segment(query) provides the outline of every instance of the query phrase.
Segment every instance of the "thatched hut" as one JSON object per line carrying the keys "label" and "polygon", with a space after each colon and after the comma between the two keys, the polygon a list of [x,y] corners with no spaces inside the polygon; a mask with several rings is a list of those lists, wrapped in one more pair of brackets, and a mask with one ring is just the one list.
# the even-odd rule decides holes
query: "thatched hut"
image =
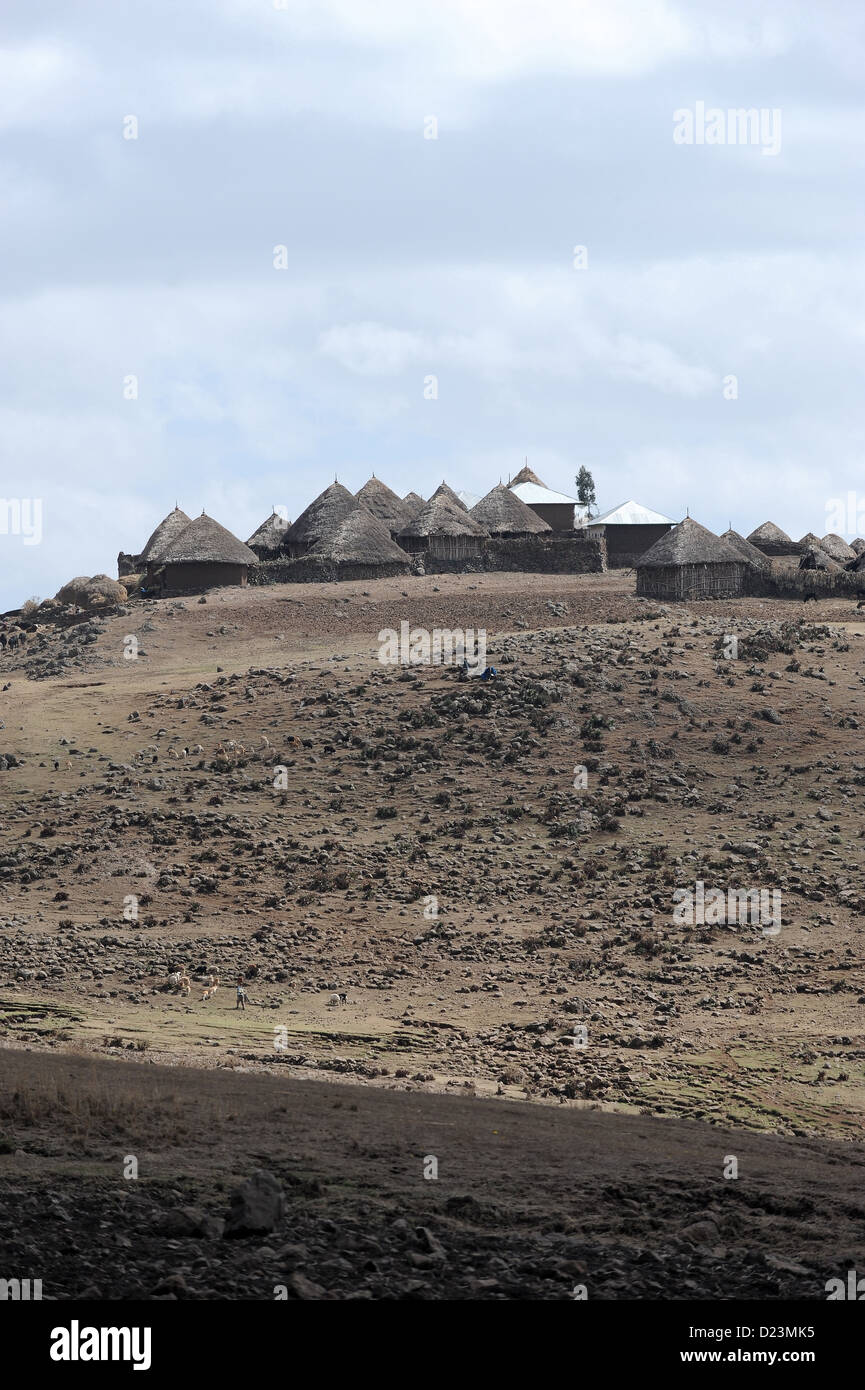
{"label": "thatched hut", "polygon": [[417,514],[413,508],[405,504],[399,496],[373,474],[366,484],[356,493],[356,500],[369,512],[387,527],[392,538]]}
{"label": "thatched hut", "polygon": [[766,521],[749,534],[747,541],[768,556],[799,554],[799,546],[779,527],[770,521]]}
{"label": "thatched hut", "polygon": [[443,497],[460,511],[467,512],[468,508],[453,489],[443,480],[432,495],[430,501],[436,498]]}
{"label": "thatched hut", "polygon": [[799,562],[798,570],[817,570],[827,572],[835,572],[843,570],[843,566],[826,552],[818,545],[809,545]]}
{"label": "thatched hut", "polygon": [[363,507],[357,507],[297,563],[305,569],[308,565],[314,577],[325,579],[373,579],[410,573],[410,556],[393,541],[388,526]]}
{"label": "thatched hut", "polygon": [[281,551],[285,538],[286,533],[291,524],[289,520],[281,515],[274,509],[272,514],[255,530],[246,543],[249,548],[253,551],[259,560],[268,560],[276,558]]}
{"label": "thatched hut", "polygon": [[720,539],[725,542],[740,555],[743,561],[757,571],[763,573],[768,572],[771,568],[771,563],[767,556],[734,529],[730,528],[720,535]]}
{"label": "thatched hut", "polygon": [[424,506],[418,516],[399,532],[396,542],[409,554],[423,553],[454,561],[464,560],[480,554],[487,532],[460,504],[452,505],[446,494],[439,491]]}
{"label": "thatched hut", "polygon": [[828,533],[819,542],[820,548],[828,555],[843,565],[856,558],[856,551],[838,535],[834,533]]}
{"label": "thatched hut", "polygon": [[149,561],[158,559],[162,551],[190,524],[191,519],[184,511],[176,507],[160,522],[151,534],[140,554],[135,554],[120,552],[118,556],[118,574],[120,578],[144,572]]}
{"label": "thatched hut", "polygon": [[506,486],[500,483],[471,508],[469,515],[491,535],[503,537],[521,537],[551,532],[552,528]]}
{"label": "thatched hut", "polygon": [[850,544],[853,551],[858,556],[865,552],[865,539],[857,536]]}
{"label": "thatched hut", "polygon": [[191,523],[191,518],[176,506],[154,530],[145,545],[141,553],[141,560],[144,564],[161,559],[164,552]]}
{"label": "thatched hut", "polygon": [[197,592],[210,587],[225,585],[246,585],[249,568],[257,564],[257,558],[251,549],[220,524],[203,513],[191,523],[160,553],[159,558],[148,562],[148,588],[158,588],[165,592]]}
{"label": "thatched hut", "polygon": [[572,531],[576,525],[584,523],[588,514],[587,508],[576,499],[548,488],[533,470],[526,466],[509,481],[508,486],[520,500],[528,506],[555,531]]}
{"label": "thatched hut", "polygon": [[688,516],[658,541],[637,561],[637,595],[673,600],[736,596],[741,593],[747,568],[743,559],[730,545]]}
{"label": "thatched hut", "polygon": [[409,519],[416,517],[425,504],[425,500],[417,492],[409,491],[402,500],[404,505],[409,511]]}
{"label": "thatched hut", "polygon": [[586,528],[591,536],[603,536],[606,542],[608,568],[620,568],[633,567],[639,558],[643,554],[675,525],[675,521],[631,499],[596,517],[586,520]]}
{"label": "thatched hut", "polygon": [[341,484],[335,481],[314,499],[286,532],[283,548],[292,556],[301,556],[335,533],[340,523],[360,505],[354,496]]}

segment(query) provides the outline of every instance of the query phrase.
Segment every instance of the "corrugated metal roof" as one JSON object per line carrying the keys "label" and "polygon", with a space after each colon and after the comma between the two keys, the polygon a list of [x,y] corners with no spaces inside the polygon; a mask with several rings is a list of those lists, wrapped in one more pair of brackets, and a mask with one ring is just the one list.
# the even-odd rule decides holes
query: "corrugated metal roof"
{"label": "corrugated metal roof", "polygon": [[576,499],[536,484],[527,482],[510,486],[512,491],[527,505],[544,505],[567,504],[580,505]]}
{"label": "corrugated metal roof", "polygon": [[458,490],[456,494],[459,499],[463,502],[466,507],[470,510],[482,500],[480,496],[465,490]]}
{"label": "corrugated metal roof", "polygon": [[590,525],[624,525],[675,524],[674,520],[640,504],[633,500],[628,500],[617,507],[601,515],[592,518]]}

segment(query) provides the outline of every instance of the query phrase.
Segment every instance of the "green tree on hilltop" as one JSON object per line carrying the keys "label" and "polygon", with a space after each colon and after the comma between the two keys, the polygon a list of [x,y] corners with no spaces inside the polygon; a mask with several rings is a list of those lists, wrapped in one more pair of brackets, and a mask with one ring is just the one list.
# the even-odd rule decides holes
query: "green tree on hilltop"
{"label": "green tree on hilltop", "polygon": [[587,468],[582,465],[576,478],[577,495],[579,502],[587,508],[588,515],[591,516],[593,507],[597,506],[595,487],[592,475]]}

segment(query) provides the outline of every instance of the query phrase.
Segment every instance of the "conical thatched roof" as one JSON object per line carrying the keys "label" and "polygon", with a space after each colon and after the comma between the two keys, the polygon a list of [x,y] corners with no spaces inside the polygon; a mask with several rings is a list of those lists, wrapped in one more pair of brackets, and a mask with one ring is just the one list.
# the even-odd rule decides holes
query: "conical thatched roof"
{"label": "conical thatched roof", "polygon": [[403,504],[409,511],[410,518],[416,517],[425,504],[425,501],[417,492],[411,491],[403,498]]}
{"label": "conical thatched roof", "polygon": [[154,562],[162,559],[162,553],[180,534],[190,523],[192,519],[176,506],[159,524],[152,533],[141,553],[141,560]]}
{"label": "conical thatched roof", "polygon": [[819,542],[821,549],[835,560],[845,563],[855,558],[856,552],[838,535],[834,533],[829,533]]}
{"label": "conical thatched roof", "polygon": [[486,536],[488,532],[465,509],[451,504],[445,494],[437,493],[424,505],[420,513],[405,527],[398,534],[397,539],[428,536],[434,534],[454,536]]}
{"label": "conical thatched roof", "polygon": [[431,500],[438,497],[443,496],[453,505],[459,510],[467,513],[468,509],[462,501],[444,480],[432,495]]}
{"label": "conical thatched roof", "polygon": [[752,545],[736,531],[731,528],[721,535],[720,539],[729,545],[740,557],[746,563],[760,570],[766,570],[770,568],[769,559],[757,547]]}
{"label": "conical thatched roof", "polygon": [[229,531],[207,515],[203,513],[184,529],[158,557],[159,564],[192,563],[212,563],[250,566],[257,564],[257,557],[251,550]]}
{"label": "conical thatched roof", "polygon": [[288,530],[285,537],[286,545],[302,550],[311,548],[334,534],[341,521],[360,505],[352,494],[341,484],[334,482],[314,499]]}
{"label": "conical thatched roof", "polygon": [[851,542],[851,548],[857,556],[862,554],[865,549],[865,539],[858,537]]}
{"label": "conical thatched roof", "polygon": [[517,475],[509,480],[509,486],[513,486],[525,483],[531,483],[541,487],[546,487],[546,485],[538,476],[534,471],[527,466],[524,466]]}
{"label": "conical thatched roof", "polygon": [[320,557],[344,563],[375,564],[410,563],[410,557],[392,540],[390,530],[386,522],[378,519],[363,507],[358,507],[350,513],[323,539],[307,553],[310,558]]}
{"label": "conical thatched roof", "polygon": [[278,550],[291,523],[274,510],[256,530],[248,540],[246,544],[258,554],[271,555]]}
{"label": "conical thatched roof", "polygon": [[409,522],[415,513],[411,507],[407,506],[399,496],[373,475],[356,494],[356,500],[375,517],[386,525],[391,532],[396,532]]}
{"label": "conical thatched roof", "polygon": [[749,534],[747,540],[754,545],[767,544],[792,544],[791,538],[776,525],[770,521],[766,521]]}
{"label": "conical thatched roof", "polygon": [[553,529],[505,485],[500,484],[495,487],[471,509],[469,515],[491,534],[532,534],[540,532],[549,532]]}
{"label": "conical thatched roof", "polygon": [[688,516],[656,542],[636,562],[636,568],[658,568],[703,563],[718,564],[743,563],[741,556],[726,542]]}
{"label": "conical thatched roof", "polygon": [[813,546],[820,548],[822,547],[821,538],[814,533],[809,531],[796,543],[805,550]]}
{"label": "conical thatched roof", "polygon": [[829,555],[818,546],[809,546],[799,562],[798,569],[805,570],[840,571],[843,567],[840,563]]}

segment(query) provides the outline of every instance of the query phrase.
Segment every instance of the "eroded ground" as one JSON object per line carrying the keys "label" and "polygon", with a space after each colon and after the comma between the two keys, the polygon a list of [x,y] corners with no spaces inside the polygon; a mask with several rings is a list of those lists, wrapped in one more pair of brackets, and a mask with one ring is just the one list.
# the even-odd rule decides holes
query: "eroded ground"
{"label": "eroded ground", "polygon": [[[605,1110],[629,1125],[662,1115],[660,1153],[673,1117],[841,1145],[855,1163],[865,1110],[862,822],[863,629],[855,605],[734,602],[662,607],[633,598],[631,576],[435,576],[373,584],[289,586],[142,605],[1,660],[4,771],[0,771],[0,1027],[19,1059],[64,1052],[152,1062],[307,1080],[349,1081],[370,1090],[507,1098],[526,1114],[525,1139],[549,1116]],[[500,681],[459,683],[450,668],[381,666],[377,633],[406,619],[415,627],[484,627]],[[698,926],[674,921],[674,892],[696,885],[781,893],[780,932],[767,935],[760,922]],[[165,978],[172,968],[221,976],[214,999],[168,993]],[[247,980],[249,1007],[236,1011],[232,986],[239,972]],[[137,661],[122,657],[129,633],[141,642]],[[329,1007],[330,991],[346,991],[346,1007]]]}

